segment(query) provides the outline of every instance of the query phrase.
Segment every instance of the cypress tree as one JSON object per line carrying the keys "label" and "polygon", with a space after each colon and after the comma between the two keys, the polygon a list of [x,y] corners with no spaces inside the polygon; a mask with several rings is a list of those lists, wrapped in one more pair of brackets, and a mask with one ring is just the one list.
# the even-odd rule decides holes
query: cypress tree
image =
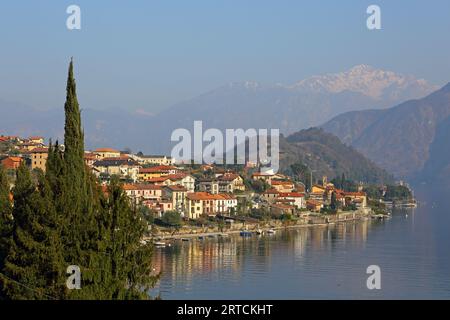
{"label": "cypress tree", "polygon": [[[2,164],[0,164],[0,274],[4,272],[4,264],[10,245],[10,240],[12,232],[13,223],[12,214],[12,205],[10,199],[10,190],[9,183],[7,178],[7,174]],[[2,283],[0,280],[0,299],[5,299],[4,291],[2,287]]]}
{"label": "cypress tree", "polygon": [[147,228],[147,224],[144,218],[136,208],[132,208],[128,198],[123,190],[118,178],[114,177],[111,181],[108,190],[108,197],[106,205],[108,221],[107,226],[109,233],[109,243],[107,247],[107,252],[110,259],[111,281],[109,287],[110,289],[111,299],[148,299],[147,291],[154,286],[159,276],[152,275],[151,259],[154,248],[150,245],[141,243],[141,239]]}
{"label": "cypress tree", "polygon": [[84,135],[81,125],[81,114],[76,92],[76,86],[73,69],[73,60],[69,66],[66,91],[64,149],[63,154],[56,145],[52,151],[51,161],[49,164],[50,172],[47,177],[54,180],[53,188],[58,190],[59,196],[55,198],[58,211],[63,220],[62,237],[65,248],[65,257],[66,265],[76,265],[80,267],[82,274],[82,290],[71,290],[68,297],[78,299],[94,299],[99,297],[103,289],[101,275],[99,271],[102,267],[104,257],[99,252],[98,245],[99,233],[98,220],[101,213],[101,193],[93,175],[89,172],[84,162]]}
{"label": "cypress tree", "polygon": [[10,299],[56,299],[64,297],[64,276],[62,268],[62,248],[59,240],[58,219],[50,196],[51,192],[42,172],[37,170],[37,186],[34,182],[28,168],[22,163],[17,172],[16,184],[13,190],[14,199],[12,236],[8,253],[5,260],[4,273],[1,280],[6,294]]}

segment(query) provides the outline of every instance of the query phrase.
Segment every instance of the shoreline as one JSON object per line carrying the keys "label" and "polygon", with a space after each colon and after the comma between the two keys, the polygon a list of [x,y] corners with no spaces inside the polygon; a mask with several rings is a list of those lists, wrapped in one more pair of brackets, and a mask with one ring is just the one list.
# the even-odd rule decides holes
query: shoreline
{"label": "shoreline", "polygon": [[[339,214],[350,215],[354,217],[347,219],[324,222],[310,223],[299,223],[288,225],[275,225],[281,222],[274,220],[265,223],[265,226],[259,226],[258,224],[250,225],[246,228],[230,230],[216,231],[192,233],[192,232],[179,233],[170,235],[164,234],[157,234],[153,236],[149,236],[144,238],[145,241],[151,241],[155,242],[160,241],[187,240],[191,240],[197,238],[212,238],[225,237],[236,234],[239,234],[244,231],[250,232],[255,235],[257,230],[261,230],[265,235],[269,229],[278,230],[299,228],[312,227],[325,227],[342,223],[353,222],[369,219],[376,216],[371,212],[356,212],[343,212]],[[325,219],[330,217],[319,217]]]}

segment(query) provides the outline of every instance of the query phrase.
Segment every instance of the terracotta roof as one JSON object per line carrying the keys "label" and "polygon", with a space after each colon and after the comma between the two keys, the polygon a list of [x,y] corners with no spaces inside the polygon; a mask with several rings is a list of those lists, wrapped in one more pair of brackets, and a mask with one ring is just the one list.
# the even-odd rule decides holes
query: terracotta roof
{"label": "terracotta roof", "polygon": [[3,159],[1,162],[5,169],[11,170],[15,169],[19,166],[23,159],[19,157],[10,157]]}
{"label": "terracotta roof", "polygon": [[304,197],[305,195],[306,194],[295,192],[290,192],[286,193],[280,193],[279,196],[282,197]]}
{"label": "terracotta roof", "polygon": [[177,167],[173,166],[168,166],[160,165],[162,166],[158,166],[147,168],[141,168],[139,172],[140,173],[153,173],[164,172],[168,172],[172,170],[177,170]]}
{"label": "terracotta roof", "polygon": [[162,188],[163,187],[155,185],[149,184],[126,184],[122,186],[124,190],[161,190]]}
{"label": "terracotta roof", "polygon": [[163,182],[167,180],[169,180],[168,176],[163,176],[165,177],[156,177],[148,179],[145,180],[149,183],[154,183]]}
{"label": "terracotta roof", "polygon": [[165,177],[167,178],[171,180],[171,181],[175,181],[184,179],[185,177],[189,176],[188,174],[180,173],[176,174],[171,174]]}
{"label": "terracotta roof", "polygon": [[322,203],[318,201],[312,199],[308,199],[306,203],[310,205],[322,205]]}
{"label": "terracotta roof", "polygon": [[219,180],[226,181],[232,181],[240,177],[238,174],[232,173],[226,173],[218,177]]}
{"label": "terracotta roof", "polygon": [[228,194],[214,194],[214,195],[207,192],[192,192],[194,193],[189,193],[186,195],[188,199],[196,201],[209,200],[230,200],[235,199],[234,197]]}
{"label": "terracotta roof", "polygon": [[35,148],[30,151],[30,153],[48,153],[48,148],[37,147],[39,148]]}
{"label": "terracotta roof", "polygon": [[118,157],[119,158],[106,158],[102,160],[99,160],[94,163],[94,166],[99,167],[119,166],[125,166],[123,165],[130,166],[136,166],[139,164],[135,161],[127,158],[126,159]]}
{"label": "terracotta roof", "polygon": [[95,149],[94,152],[105,152],[120,153],[120,151],[110,148],[97,148],[99,149]]}
{"label": "terracotta roof", "polygon": [[272,180],[271,183],[271,185],[293,185],[293,182],[291,181],[284,181],[276,180]]}
{"label": "terracotta roof", "polygon": [[178,185],[171,185],[169,186],[164,186],[164,188],[167,188],[173,191],[187,191],[187,190],[184,186]]}

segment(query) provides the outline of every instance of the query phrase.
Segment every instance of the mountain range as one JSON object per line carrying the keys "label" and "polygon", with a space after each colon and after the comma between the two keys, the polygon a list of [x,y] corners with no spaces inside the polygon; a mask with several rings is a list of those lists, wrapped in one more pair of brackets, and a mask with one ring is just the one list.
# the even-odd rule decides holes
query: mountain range
{"label": "mountain range", "polygon": [[411,180],[426,181],[432,179],[450,179],[450,146],[449,142],[450,132],[450,83],[440,89],[421,99],[410,100],[388,109],[378,110],[355,111],[342,114],[329,121],[322,126],[325,130],[336,135],[344,142],[351,145],[378,165],[399,177]]}
{"label": "mountain range", "polygon": [[364,156],[352,147],[344,144],[335,136],[319,128],[309,128],[292,134],[285,138],[280,137],[280,169],[283,173],[289,171],[291,165],[296,164],[302,164],[313,170],[314,177],[321,179],[323,175],[332,178],[339,177],[343,174],[351,180],[372,183],[386,183],[394,181],[393,176],[389,174]]}
{"label": "mountain range", "polygon": [[[322,124],[340,114],[348,111],[386,108],[406,100],[421,97],[433,91],[435,87],[424,80],[374,68],[366,65],[360,65],[340,73],[316,76],[287,85],[276,84],[266,85],[254,82],[231,83],[191,99],[172,106],[153,116],[139,112],[133,112],[125,110],[101,110],[86,108],[83,104],[80,96],[87,148],[101,147],[130,148],[135,151],[142,151],[148,153],[168,153],[171,149],[170,135],[175,128],[192,129],[194,120],[202,120],[204,128],[217,128],[222,130],[228,128],[276,128],[286,135],[290,134],[299,130]],[[0,110],[8,110],[5,116],[0,117],[0,127],[8,134],[25,135],[38,134],[47,137],[62,138],[63,126],[63,108],[41,111],[33,108],[0,101]]]}

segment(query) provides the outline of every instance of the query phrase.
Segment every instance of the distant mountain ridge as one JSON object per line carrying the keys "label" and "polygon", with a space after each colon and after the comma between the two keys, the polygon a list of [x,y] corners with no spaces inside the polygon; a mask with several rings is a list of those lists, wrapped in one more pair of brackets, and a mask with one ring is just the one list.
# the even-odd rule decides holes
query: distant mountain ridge
{"label": "distant mountain ridge", "polygon": [[284,171],[288,170],[292,164],[301,163],[306,165],[315,172],[313,172],[315,178],[320,180],[323,176],[327,176],[331,179],[340,176],[344,173],[347,178],[357,181],[372,183],[387,183],[393,181],[393,176],[373,163],[353,148],[342,143],[339,138],[318,128],[310,128],[295,133],[285,138],[280,138],[280,169]]}
{"label": "distant mountain ridge", "polygon": [[290,88],[308,90],[319,92],[326,92],[337,93],[345,91],[357,92],[376,99],[389,100],[404,100],[423,96],[438,88],[435,86],[431,86],[423,79],[417,79],[411,76],[406,76],[395,73],[391,71],[380,70],[367,65],[358,65],[345,72],[334,74],[329,74],[322,76],[315,76],[295,84]]}
{"label": "distant mountain ridge", "polygon": [[432,179],[441,172],[448,171],[449,159],[447,155],[449,134],[448,127],[450,123],[450,83],[444,87],[421,99],[407,101],[390,109],[352,112],[343,114],[329,121],[322,126],[325,130],[334,134],[357,149],[380,166],[399,177],[403,178],[425,180]]}
{"label": "distant mountain ridge", "polygon": [[[311,127],[320,125],[342,113],[355,110],[382,109],[405,100],[420,97],[432,91],[435,87],[424,80],[362,65],[341,73],[317,76],[289,85],[264,85],[254,82],[231,83],[170,107],[153,116],[122,110],[95,110],[83,105],[83,98],[80,97],[83,121],[85,127],[86,145],[90,148],[105,146],[120,148],[128,147],[134,150],[141,150],[147,153],[169,153],[172,147],[170,139],[173,129],[186,128],[192,130],[194,120],[202,120],[204,128],[217,128],[223,130],[229,128],[257,128],[278,129],[286,135]],[[32,109],[19,109],[0,102],[0,109],[9,111],[7,117],[0,117],[0,128],[11,134],[40,134],[50,138],[62,137],[62,127],[55,127],[56,119],[61,119],[63,115],[63,107],[46,112]]]}

